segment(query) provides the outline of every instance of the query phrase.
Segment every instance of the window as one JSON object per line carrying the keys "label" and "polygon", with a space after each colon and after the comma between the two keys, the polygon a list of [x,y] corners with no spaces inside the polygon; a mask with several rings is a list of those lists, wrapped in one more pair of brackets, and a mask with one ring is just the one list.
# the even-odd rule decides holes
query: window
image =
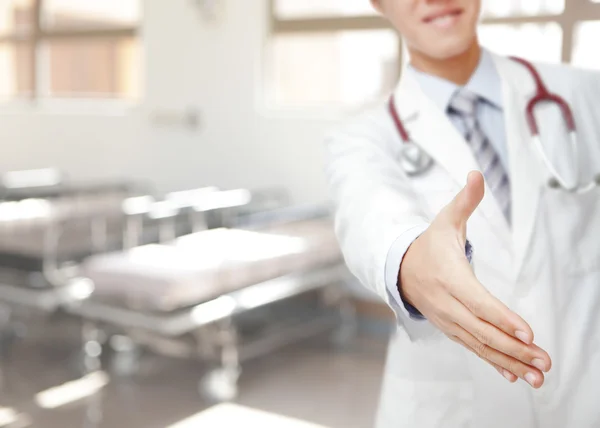
{"label": "window", "polygon": [[565,0],[482,0],[482,12],[484,17],[489,18],[516,17],[534,17],[546,15],[559,15],[563,13],[565,8]]}
{"label": "window", "polygon": [[137,34],[141,15],[141,0],[0,0],[0,100],[8,100],[18,98],[36,99],[53,98],[135,99],[140,96],[140,48]]}
{"label": "window", "polygon": [[294,106],[299,105],[310,107],[347,105],[354,106],[367,102],[376,100],[391,89],[397,80],[399,41],[394,32],[387,30],[363,30],[361,31],[343,31],[302,34],[283,34],[272,40],[270,48],[270,63],[268,68],[271,73],[270,101],[276,105]]}
{"label": "window", "polygon": [[[265,84],[267,105],[276,109],[337,108],[358,108],[389,95],[396,82],[403,63],[408,59],[399,38],[387,22],[375,13],[368,0],[270,0],[271,29],[268,41],[265,68]],[[482,44],[497,53],[517,55],[536,61],[555,63],[566,62],[582,67],[600,69],[600,56],[595,45],[600,38],[600,0],[482,0],[483,18],[479,33]]]}
{"label": "window", "polygon": [[274,11],[276,16],[281,19],[288,19],[318,17],[360,16],[365,15],[374,15],[375,11],[370,5],[370,1],[360,0],[279,0],[274,5],[275,9]]}
{"label": "window", "polygon": [[577,66],[588,68],[596,69],[600,70],[600,56],[598,50],[598,42],[600,39],[600,20],[596,21],[587,21],[578,23],[575,30],[573,53],[572,62]]}
{"label": "window", "polygon": [[562,29],[560,25],[555,22],[550,22],[546,23],[506,24],[494,24],[482,25],[479,31],[480,43],[493,51],[500,54],[507,55],[515,55],[535,61],[560,63],[562,54]]}
{"label": "window", "polygon": [[266,60],[265,87],[268,106],[276,108],[357,108],[387,96],[396,84],[400,69],[401,44],[397,35],[371,7],[368,0],[278,0],[272,2],[273,33],[268,42]]}

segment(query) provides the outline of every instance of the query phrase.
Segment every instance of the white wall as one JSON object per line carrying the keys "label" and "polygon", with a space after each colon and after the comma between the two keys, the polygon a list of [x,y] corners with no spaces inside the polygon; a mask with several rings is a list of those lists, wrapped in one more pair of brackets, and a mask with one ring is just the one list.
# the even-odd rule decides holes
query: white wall
{"label": "white wall", "polygon": [[[261,112],[259,91],[262,53],[267,29],[266,0],[224,0],[225,12],[218,22],[210,24],[203,20],[192,0],[144,0],[143,32],[145,65],[144,101],[136,108],[123,111],[76,106],[6,107],[0,115],[0,170],[58,166],[75,178],[90,179],[123,176],[150,179],[162,190],[214,184],[224,187],[257,187],[279,185],[289,188],[295,201],[301,203],[325,200],[327,195],[321,168],[321,141],[323,132],[333,124],[326,119],[284,117]],[[154,111],[168,109],[182,110],[194,105],[201,111],[203,126],[195,131],[174,127],[160,127],[151,121]]]}

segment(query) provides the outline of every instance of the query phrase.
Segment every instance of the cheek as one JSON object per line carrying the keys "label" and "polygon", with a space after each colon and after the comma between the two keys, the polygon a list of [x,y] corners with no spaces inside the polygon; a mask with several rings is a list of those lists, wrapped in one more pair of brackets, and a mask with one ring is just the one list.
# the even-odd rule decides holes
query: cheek
{"label": "cheek", "polygon": [[398,31],[408,40],[418,37],[419,27],[421,27],[416,9],[415,1],[411,0],[401,0],[396,2],[388,1],[390,5],[388,10],[387,17]]}

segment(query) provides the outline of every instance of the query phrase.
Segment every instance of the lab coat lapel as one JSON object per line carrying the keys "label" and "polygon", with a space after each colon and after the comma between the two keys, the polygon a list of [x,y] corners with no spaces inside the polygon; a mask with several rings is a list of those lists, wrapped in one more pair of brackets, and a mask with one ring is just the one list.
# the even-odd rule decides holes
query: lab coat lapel
{"label": "lab coat lapel", "polygon": [[533,233],[541,195],[542,185],[538,177],[542,177],[541,164],[536,155],[529,129],[527,125],[525,113],[528,100],[534,95],[535,87],[532,78],[523,66],[505,57],[495,56],[494,60],[503,83],[503,96],[506,131],[509,154],[510,174],[512,189],[512,221],[515,269],[514,273],[516,277],[520,274]]}
{"label": "lab coat lapel", "polygon": [[[447,172],[460,187],[464,186],[469,172],[480,169],[476,159],[466,141],[443,112],[427,97],[422,92],[417,81],[410,74],[405,72],[395,93],[395,100],[397,109],[414,143],[418,145],[434,159],[437,164],[444,168]],[[482,215],[503,244],[510,247],[510,230],[504,216],[491,191],[487,187],[484,198],[474,215]]]}

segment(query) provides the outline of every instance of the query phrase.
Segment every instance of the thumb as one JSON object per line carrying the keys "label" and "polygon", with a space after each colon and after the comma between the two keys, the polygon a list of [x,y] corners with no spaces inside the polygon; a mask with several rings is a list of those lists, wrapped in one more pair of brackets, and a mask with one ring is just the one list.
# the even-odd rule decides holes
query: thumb
{"label": "thumb", "polygon": [[447,207],[447,213],[448,219],[455,227],[460,228],[464,227],[470,217],[481,202],[484,196],[485,188],[483,175],[477,171],[472,171],[468,176],[466,185],[457,195]]}

